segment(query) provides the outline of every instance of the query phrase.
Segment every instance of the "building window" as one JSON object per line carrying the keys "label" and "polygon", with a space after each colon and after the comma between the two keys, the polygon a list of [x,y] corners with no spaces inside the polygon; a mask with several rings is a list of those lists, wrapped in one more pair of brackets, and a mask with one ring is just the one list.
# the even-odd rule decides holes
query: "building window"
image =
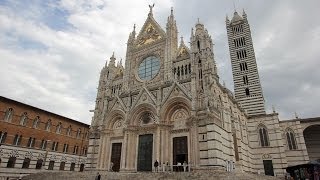
{"label": "building window", "polygon": [[65,153],[69,152],[68,151],[68,144],[64,144],[63,151]]}
{"label": "building window", "polygon": [[27,147],[31,148],[34,147],[35,143],[35,138],[30,137],[28,141]]}
{"label": "building window", "polygon": [[14,168],[16,161],[16,157],[10,157],[7,163],[7,168]]}
{"label": "building window", "polygon": [[27,114],[28,113],[24,112],[21,117],[20,121],[20,125],[25,126],[26,126],[27,122],[28,117],[27,119]]}
{"label": "building window", "polygon": [[81,129],[79,128],[77,132],[77,136],[75,137],[80,138],[81,136]]}
{"label": "building window", "polygon": [[41,142],[40,148],[43,150],[45,150],[47,146],[47,140],[44,140],[44,138]]}
{"label": "building window", "polygon": [[13,110],[14,109],[10,108],[6,111],[4,118],[4,121],[9,122],[12,120],[13,114]]}
{"label": "building window", "polygon": [[4,144],[7,136],[7,132],[4,132],[0,131],[0,143],[3,144]]}
{"label": "building window", "polygon": [[57,151],[58,149],[58,144],[60,143],[56,142],[54,142],[53,141],[51,150],[53,151]]}
{"label": "building window", "polygon": [[65,133],[69,136],[71,136],[71,132],[72,130],[71,125],[70,125],[67,130],[67,133]]}
{"label": "building window", "polygon": [[23,170],[25,167],[26,169],[29,168],[30,162],[30,158],[25,158],[23,162],[22,166]]}
{"label": "building window", "polygon": [[82,150],[82,155],[85,155],[83,156],[87,155],[87,147],[83,147]]}
{"label": "building window", "polygon": [[16,134],[13,142],[13,145],[17,146],[21,144],[22,136],[23,135],[18,136],[20,135]]}
{"label": "building window", "polygon": [[50,131],[51,125],[51,120],[49,119],[46,124],[45,130],[48,131]]}
{"label": "building window", "polygon": [[261,147],[267,147],[269,146],[268,133],[266,127],[262,126],[264,127],[260,127],[259,129],[259,133],[260,143]]}
{"label": "building window", "polygon": [[38,128],[39,120],[40,119],[38,115],[34,120],[33,122],[33,126],[31,127],[35,128]]}
{"label": "building window", "polygon": [[59,171],[60,170],[64,170],[65,166],[65,162],[61,162],[60,165]]}
{"label": "building window", "polygon": [[244,77],[243,75],[243,80],[244,84],[248,84],[248,78],[246,74]]}
{"label": "building window", "polygon": [[62,125],[60,121],[56,128],[56,133],[60,134],[61,133],[61,129]]}
{"label": "building window", "polygon": [[138,76],[143,80],[149,80],[155,77],[158,73],[160,69],[160,62],[159,58],[158,58],[154,56],[149,56],[151,57],[148,57],[141,62],[138,69]]}
{"label": "building window", "polygon": [[75,167],[75,163],[71,163],[70,170],[70,171],[74,171]]}
{"label": "building window", "polygon": [[54,169],[54,165],[55,161],[50,161],[49,163],[48,170],[53,170]]}
{"label": "building window", "polygon": [[73,154],[77,154],[78,152],[78,146],[74,146],[73,153]]}
{"label": "building window", "polygon": [[290,130],[286,132],[287,141],[289,149],[290,150],[296,150],[297,148],[296,141],[294,135],[294,133]]}
{"label": "building window", "polygon": [[43,164],[43,160],[42,159],[38,159],[36,165],[36,169],[41,169]]}
{"label": "building window", "polygon": [[249,88],[246,88],[245,91],[246,96],[250,96],[250,92]]}
{"label": "building window", "polygon": [[85,164],[81,163],[80,168],[80,170],[78,171],[83,172],[84,170]]}

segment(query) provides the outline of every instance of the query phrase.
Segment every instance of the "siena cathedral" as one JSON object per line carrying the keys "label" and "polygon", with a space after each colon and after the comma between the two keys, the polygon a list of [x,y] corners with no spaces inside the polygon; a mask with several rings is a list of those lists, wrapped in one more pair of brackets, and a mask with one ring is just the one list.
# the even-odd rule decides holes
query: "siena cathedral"
{"label": "siena cathedral", "polygon": [[226,18],[226,29],[233,75],[234,87],[234,93],[220,84],[214,54],[213,39],[203,24],[198,21],[191,30],[190,45],[185,44],[183,38],[178,43],[178,31],[172,9],[167,21],[165,29],[158,24],[153,15],[153,6],[150,6],[150,11],[140,31],[137,34],[134,27],[128,38],[125,62],[125,68],[120,62],[116,63],[115,54],[111,56],[110,60],[101,70],[94,114],[92,121],[88,152],[87,169],[125,172],[152,171],[154,162],[158,161],[160,165],[165,164],[171,166],[186,162],[192,171],[196,171],[216,169],[225,169],[230,162],[236,171],[242,172],[261,173],[268,175],[284,175],[286,167],[320,159],[320,122],[320,118],[296,119],[280,121],[275,110],[271,113],[266,113],[262,88],[260,82],[249,23],[245,11],[240,15],[235,10],[232,19]]}

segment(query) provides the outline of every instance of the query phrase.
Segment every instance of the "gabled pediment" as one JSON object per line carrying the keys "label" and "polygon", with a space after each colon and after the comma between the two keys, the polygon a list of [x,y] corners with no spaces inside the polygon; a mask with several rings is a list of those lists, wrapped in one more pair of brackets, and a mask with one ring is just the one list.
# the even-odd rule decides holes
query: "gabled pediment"
{"label": "gabled pediment", "polygon": [[156,105],[156,99],[144,86],[139,93],[137,97],[133,103],[133,104],[132,108],[136,107],[138,105],[143,103],[147,103],[151,104]]}
{"label": "gabled pediment", "polygon": [[142,28],[139,33],[137,37],[136,44],[138,46],[140,46],[148,44],[161,40],[165,38],[165,32],[155,20],[152,15],[149,15]]}
{"label": "gabled pediment", "polygon": [[174,82],[174,83],[171,87],[169,91],[163,99],[162,104],[164,104],[167,100],[171,98],[180,96],[181,98],[181,96],[186,98],[190,100],[191,102],[191,95],[188,93],[187,93],[186,89],[177,82]]}
{"label": "gabled pediment", "polygon": [[186,59],[190,58],[190,51],[188,47],[183,43],[183,40],[179,47],[177,52],[176,59],[179,60]]}
{"label": "gabled pediment", "polygon": [[116,109],[120,109],[125,111],[126,110],[126,106],[120,98],[116,95],[115,98],[115,100],[113,100],[112,104],[110,109],[112,110]]}

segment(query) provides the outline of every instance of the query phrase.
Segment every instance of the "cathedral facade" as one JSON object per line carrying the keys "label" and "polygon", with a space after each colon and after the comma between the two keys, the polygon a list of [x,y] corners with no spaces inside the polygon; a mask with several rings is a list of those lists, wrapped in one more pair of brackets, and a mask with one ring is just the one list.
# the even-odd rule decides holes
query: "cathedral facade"
{"label": "cathedral facade", "polygon": [[[212,38],[203,24],[198,21],[191,31],[190,46],[185,45],[183,38],[178,43],[178,31],[172,9],[164,29],[158,24],[153,16],[151,5],[149,14],[140,32],[136,33],[135,26],[128,39],[124,68],[121,63],[116,63],[115,54],[111,56],[109,63],[101,70],[95,108],[90,131],[91,131],[86,168],[127,172],[146,171],[152,171],[153,164],[156,160],[162,164],[174,165],[185,162],[189,164],[191,170],[225,169],[228,162],[234,162],[235,169],[243,172],[264,173],[269,175],[284,174],[287,166],[308,162],[310,160],[304,136],[304,130],[311,126],[319,128],[320,120],[315,118],[304,121],[298,118],[293,120],[280,122],[276,111],[266,115],[263,96],[251,35],[250,28],[245,11],[241,16],[235,11],[232,20],[226,19],[226,24],[235,89],[235,95],[220,83],[214,56],[213,42]],[[315,153],[312,158],[316,159],[320,157],[319,153]],[[316,145],[312,145],[313,148],[320,148]]]}

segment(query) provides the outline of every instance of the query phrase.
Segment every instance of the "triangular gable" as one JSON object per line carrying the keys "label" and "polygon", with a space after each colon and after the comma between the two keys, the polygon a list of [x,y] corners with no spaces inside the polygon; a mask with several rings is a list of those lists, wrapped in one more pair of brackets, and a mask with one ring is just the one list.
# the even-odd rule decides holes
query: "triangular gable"
{"label": "triangular gable", "polygon": [[115,102],[114,102],[112,107],[109,109],[119,109],[126,110],[126,107],[121,99],[116,95],[115,98]]}
{"label": "triangular gable", "polygon": [[150,103],[156,105],[156,100],[154,96],[144,87],[143,87],[140,91],[137,98],[133,103],[133,104],[132,108],[136,106],[137,104],[144,103]]}
{"label": "triangular gable", "polygon": [[190,58],[190,52],[189,48],[185,45],[183,41],[180,43],[180,45],[178,49],[176,59],[178,60],[182,59],[186,59]]}
{"label": "triangular gable", "polygon": [[169,99],[172,97],[181,96],[181,95],[187,98],[191,101],[191,95],[188,93],[187,93],[186,89],[179,84],[180,83],[175,82],[174,83],[171,87],[171,88],[168,93],[164,98],[162,104],[163,104]]}
{"label": "triangular gable", "polygon": [[140,46],[154,42],[159,40],[165,38],[165,32],[155,20],[153,17],[154,16],[149,15],[143,26],[138,34],[136,42],[137,46]]}

